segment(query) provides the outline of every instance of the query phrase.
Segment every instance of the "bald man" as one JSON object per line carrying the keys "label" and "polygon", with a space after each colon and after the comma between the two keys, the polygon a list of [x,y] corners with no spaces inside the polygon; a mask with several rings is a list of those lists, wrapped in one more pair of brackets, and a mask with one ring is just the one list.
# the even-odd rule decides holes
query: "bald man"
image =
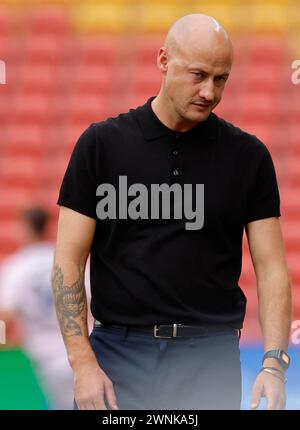
{"label": "bald man", "polygon": [[[74,376],[74,407],[81,409],[196,409],[239,409],[241,398],[241,376],[239,350],[239,340],[246,309],[246,299],[238,283],[241,271],[243,230],[247,235],[257,279],[260,318],[265,350],[263,365],[254,385],[252,407],[257,408],[261,397],[267,396],[267,409],[281,409],[285,407],[284,372],[290,363],[287,352],[290,323],[290,286],[279,223],[280,203],[276,176],[271,156],[265,145],[255,137],[222,120],[212,112],[220,101],[232,64],[232,45],[224,28],[211,17],[196,14],[182,17],[172,26],[158,55],[157,63],[162,76],[162,84],[158,95],[149,99],[144,105],[106,121],[92,124],[81,136],[76,144],[63,180],[58,201],[60,207],[55,262],[52,282],[58,317]],[[95,321],[92,333],[88,335],[86,319],[86,303],[83,277],[87,256],[91,255],[91,308]]]}
{"label": "bald man", "polygon": [[233,55],[231,42],[226,32],[214,19],[204,15],[192,14],[179,19],[171,28],[166,38],[164,46],[160,49],[158,57],[158,66],[163,76],[161,89],[157,97],[153,100],[152,105],[154,112],[163,123],[171,129],[184,132],[191,129],[200,122],[206,120],[211,112],[220,102],[225,85],[231,70]]}

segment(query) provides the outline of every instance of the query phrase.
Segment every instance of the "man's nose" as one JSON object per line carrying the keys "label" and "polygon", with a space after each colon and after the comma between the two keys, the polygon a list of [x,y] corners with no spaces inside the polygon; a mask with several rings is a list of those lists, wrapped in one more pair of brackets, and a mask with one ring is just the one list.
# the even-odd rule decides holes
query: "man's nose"
{"label": "man's nose", "polygon": [[214,99],[214,84],[213,80],[208,79],[204,82],[202,82],[202,83],[199,90],[199,94],[200,98],[204,99],[209,102],[213,101]]}

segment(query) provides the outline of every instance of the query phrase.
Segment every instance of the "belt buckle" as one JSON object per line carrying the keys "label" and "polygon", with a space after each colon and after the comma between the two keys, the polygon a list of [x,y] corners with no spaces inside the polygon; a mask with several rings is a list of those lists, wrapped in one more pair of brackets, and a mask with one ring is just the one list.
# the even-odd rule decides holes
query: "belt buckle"
{"label": "belt buckle", "polygon": [[180,324],[173,324],[172,331],[172,335],[168,336],[164,335],[159,335],[157,334],[158,330],[162,327],[170,327],[170,325],[162,325],[164,324],[159,325],[155,324],[157,325],[154,325],[154,337],[157,338],[165,338],[182,337],[177,335],[177,327],[182,325]]}

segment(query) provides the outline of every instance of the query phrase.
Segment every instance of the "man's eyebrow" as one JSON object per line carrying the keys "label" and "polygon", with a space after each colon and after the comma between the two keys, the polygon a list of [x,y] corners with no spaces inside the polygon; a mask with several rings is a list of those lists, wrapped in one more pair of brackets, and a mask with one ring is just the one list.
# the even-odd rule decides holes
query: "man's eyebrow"
{"label": "man's eyebrow", "polygon": [[[194,65],[196,66],[191,65],[193,66],[189,66],[189,70],[191,70],[199,72],[204,74],[208,74],[210,73],[201,67],[199,66]],[[230,73],[231,72],[223,72],[225,73],[221,73],[215,76],[217,76],[217,77],[221,76],[222,77],[229,77]]]}
{"label": "man's eyebrow", "polygon": [[206,74],[209,74],[209,72],[198,66],[191,66],[190,65],[189,70],[191,70],[199,72]]}
{"label": "man's eyebrow", "polygon": [[230,73],[229,72],[225,72],[225,73],[218,74],[217,77],[229,77]]}

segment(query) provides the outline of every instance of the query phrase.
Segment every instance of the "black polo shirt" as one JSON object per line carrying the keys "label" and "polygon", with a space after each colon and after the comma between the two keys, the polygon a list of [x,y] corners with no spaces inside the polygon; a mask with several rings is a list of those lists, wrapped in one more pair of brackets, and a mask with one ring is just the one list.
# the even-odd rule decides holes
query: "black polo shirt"
{"label": "black polo shirt", "polygon": [[[238,284],[241,271],[243,229],[246,223],[263,218],[280,217],[280,201],[276,177],[271,156],[266,146],[255,137],[246,133],[211,113],[208,119],[187,132],[175,132],[161,123],[152,110],[150,98],[146,104],[117,117],[93,124],[81,135],[75,147],[62,183],[58,203],[97,220],[96,230],[91,251],[91,267],[92,313],[96,319],[108,323],[135,325],[162,323],[189,323],[222,324],[241,328],[245,313],[246,299]],[[97,204],[102,197],[96,196],[96,188],[103,183],[111,184],[118,190],[119,176],[127,176],[128,186],[136,183],[143,184],[150,190],[151,184],[204,184],[204,223],[201,229],[189,230],[185,228],[186,219],[112,219],[98,220],[96,210]]]}

